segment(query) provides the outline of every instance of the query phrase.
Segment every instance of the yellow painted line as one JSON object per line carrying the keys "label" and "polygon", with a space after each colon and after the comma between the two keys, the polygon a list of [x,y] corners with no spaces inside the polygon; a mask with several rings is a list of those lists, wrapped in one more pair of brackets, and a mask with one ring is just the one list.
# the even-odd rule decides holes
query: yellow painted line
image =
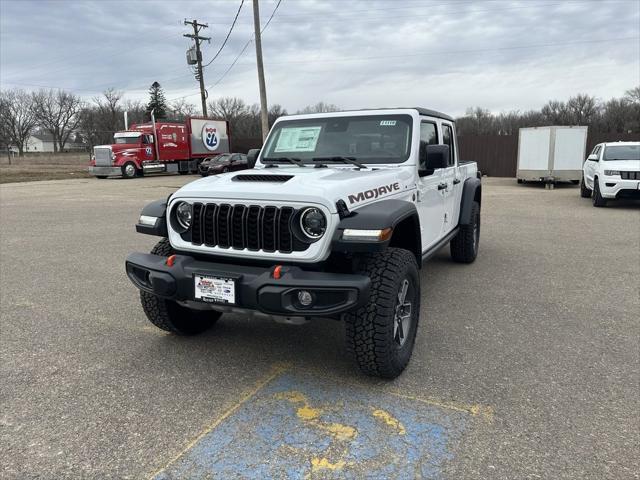
{"label": "yellow painted line", "polygon": [[478,404],[467,404],[456,402],[447,402],[431,398],[427,398],[404,394],[397,392],[389,391],[388,393],[395,396],[422,403],[442,408],[469,414],[473,416],[480,417],[489,423],[493,422],[494,411],[492,407]]}
{"label": "yellow painted line", "polygon": [[195,444],[212,431],[225,420],[233,414],[244,404],[254,396],[269,383],[288,369],[290,365],[275,365],[271,370],[269,374],[262,379],[250,390],[244,394],[241,398],[219,417],[209,425],[196,437],[190,442],[175,456],[165,465],[148,478],[152,479],[162,473],[171,465],[179,459],[192,448]]}
{"label": "yellow painted line", "polygon": [[396,430],[399,435],[406,435],[406,430],[402,423],[385,410],[379,409],[373,409],[372,413],[375,418],[379,419],[387,425],[393,429]]}

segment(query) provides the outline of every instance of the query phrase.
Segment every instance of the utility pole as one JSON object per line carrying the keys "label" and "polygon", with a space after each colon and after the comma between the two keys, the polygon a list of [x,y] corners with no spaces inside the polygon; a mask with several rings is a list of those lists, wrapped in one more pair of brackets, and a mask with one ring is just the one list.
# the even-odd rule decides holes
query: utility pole
{"label": "utility pole", "polygon": [[267,104],[265,80],[264,76],[262,52],[261,39],[261,29],[259,13],[259,4],[258,0],[253,0],[254,24],[254,29],[256,52],[259,87],[261,110],[261,119],[262,135],[263,141],[265,140],[269,130]]}
{"label": "utility pole", "polygon": [[206,104],[207,94],[204,84],[202,65],[202,56],[200,48],[201,41],[205,40],[209,42],[211,37],[203,37],[198,34],[204,28],[208,28],[208,24],[201,24],[197,22],[197,20],[190,21],[184,20],[184,25],[192,25],[194,33],[192,34],[184,34],[183,36],[194,40],[196,56],[194,63],[189,57],[189,53],[187,56],[189,64],[196,63],[197,67],[196,79],[199,81],[203,116],[207,117],[207,108]]}

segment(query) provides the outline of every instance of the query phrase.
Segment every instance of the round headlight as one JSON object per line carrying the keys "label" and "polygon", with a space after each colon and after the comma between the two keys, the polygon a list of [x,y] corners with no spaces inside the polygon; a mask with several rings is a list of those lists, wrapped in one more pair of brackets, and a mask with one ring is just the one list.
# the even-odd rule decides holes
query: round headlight
{"label": "round headlight", "polygon": [[185,229],[189,229],[191,225],[192,221],[192,207],[190,203],[185,202],[181,202],[177,205],[176,210],[176,219],[178,223],[181,227]]}
{"label": "round headlight", "polygon": [[300,224],[302,232],[309,238],[315,240],[323,236],[326,230],[327,223],[325,215],[318,208],[312,207],[304,210],[300,217]]}

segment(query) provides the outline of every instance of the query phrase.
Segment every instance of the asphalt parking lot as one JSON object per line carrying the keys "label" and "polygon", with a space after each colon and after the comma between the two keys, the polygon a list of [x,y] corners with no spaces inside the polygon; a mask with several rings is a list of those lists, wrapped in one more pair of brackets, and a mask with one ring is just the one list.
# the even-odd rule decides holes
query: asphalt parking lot
{"label": "asphalt parking lot", "polygon": [[640,209],[636,203],[596,209],[571,186],[548,191],[506,179],[485,179],[479,260],[469,266],[452,264],[445,248],[422,271],[422,314],[414,355],[406,372],[393,383],[361,377],[345,354],[342,324],[322,321],[293,327],[229,314],[211,331],[196,338],[180,338],[165,334],[148,323],[123,269],[127,252],[149,250],[156,240],[135,233],[133,226],[143,204],[165,196],[194,177],[168,176],[130,180],[85,179],[9,184],[0,186],[1,402],[1,478],[363,478],[567,478],[618,479],[639,477]]}

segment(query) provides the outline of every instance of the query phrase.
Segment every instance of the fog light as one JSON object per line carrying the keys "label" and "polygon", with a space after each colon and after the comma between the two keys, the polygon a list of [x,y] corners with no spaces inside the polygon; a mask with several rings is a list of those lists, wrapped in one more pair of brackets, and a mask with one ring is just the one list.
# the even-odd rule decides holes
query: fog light
{"label": "fog light", "polygon": [[298,300],[302,306],[310,306],[313,302],[313,298],[312,294],[308,291],[304,290],[300,290],[297,295],[298,299]]}

